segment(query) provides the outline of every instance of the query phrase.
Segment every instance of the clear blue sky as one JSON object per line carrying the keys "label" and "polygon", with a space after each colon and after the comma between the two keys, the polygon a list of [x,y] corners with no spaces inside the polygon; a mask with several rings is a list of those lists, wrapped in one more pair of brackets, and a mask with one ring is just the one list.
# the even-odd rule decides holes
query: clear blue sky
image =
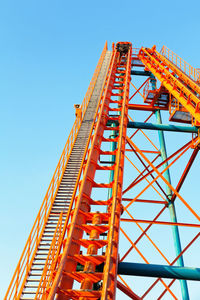
{"label": "clear blue sky", "polygon": [[163,45],[167,46],[195,67],[200,67],[200,37],[199,33],[200,23],[199,15],[200,7],[199,1],[130,1],[65,1],[37,0],[21,1],[8,0],[0,2],[0,98],[1,102],[0,117],[1,152],[0,161],[1,170],[0,175],[0,197],[1,201],[0,220],[0,298],[2,299],[23,248],[29,232],[44,196],[71,128],[74,121],[74,103],[81,103],[106,40],[110,48],[112,42],[123,41],[131,41],[136,48],[142,46],[150,47],[155,44],[159,49]]}

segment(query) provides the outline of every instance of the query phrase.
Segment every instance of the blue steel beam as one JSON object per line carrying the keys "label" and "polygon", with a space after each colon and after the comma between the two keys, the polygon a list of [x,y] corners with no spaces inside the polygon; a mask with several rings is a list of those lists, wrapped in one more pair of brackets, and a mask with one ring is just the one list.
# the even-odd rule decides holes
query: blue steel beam
{"label": "blue steel beam", "polygon": [[124,262],[120,262],[118,265],[118,274],[123,275],[142,276],[147,277],[168,278],[180,279],[189,280],[200,281],[200,268],[182,267],[163,265],[150,264],[134,263]]}
{"label": "blue steel beam", "polygon": [[[171,201],[172,197],[172,191],[168,185],[166,183],[166,191],[168,198],[166,199],[168,202],[168,209],[169,207],[170,217],[171,221],[176,223],[177,221],[176,213],[175,209],[174,202]],[[182,251],[178,226],[172,226],[173,241],[174,243],[175,253],[177,257]],[[164,135],[164,131],[158,130],[158,132],[160,147],[161,157],[164,162],[167,158],[167,153]],[[180,280],[181,291],[182,297],[183,300],[189,300],[189,295],[187,283],[185,280]],[[160,110],[156,110],[155,112],[156,120],[157,124],[162,125],[162,122]],[[164,174],[163,174],[167,181],[171,184],[171,179],[169,169],[167,169]],[[155,75],[151,75],[151,79],[150,80],[152,87],[153,90],[157,89],[156,88],[156,80],[154,76]],[[184,267],[183,255],[182,257],[181,255],[177,261],[178,266],[183,267]],[[168,166],[168,162],[167,161],[163,166],[164,169]]]}
{"label": "blue steel beam", "polygon": [[150,76],[151,74],[151,72],[147,71],[132,70],[131,73],[131,75],[142,76]]}
{"label": "blue steel beam", "polygon": [[[170,214],[170,217],[171,221],[176,223],[177,221],[176,213],[175,209],[174,202],[168,200],[172,198],[172,190],[168,187],[170,186],[166,185],[166,190],[168,197],[167,202],[168,201],[169,202],[168,206]],[[178,226],[172,226],[173,239],[176,256],[178,256],[182,251],[181,247],[181,243],[179,233]],[[167,158],[166,146],[163,131],[158,130],[158,132],[160,144],[160,147],[161,157],[164,162]],[[188,283],[184,280],[180,280],[181,289],[182,295],[182,299],[185,300],[189,300],[189,294],[187,284]],[[161,116],[160,111],[157,110],[155,113],[157,121],[158,124],[162,124]],[[169,169],[168,168],[164,174],[163,174],[169,183],[171,184],[171,181]],[[178,266],[183,267],[184,265],[183,256],[180,256],[180,257],[177,261]],[[168,165],[167,161],[163,166],[165,169]]]}
{"label": "blue steel beam", "polygon": [[192,133],[198,133],[198,128],[194,126],[185,126],[162,124],[147,123],[141,122],[129,122],[128,124],[128,128],[133,128],[151,130],[169,131],[175,132]]}

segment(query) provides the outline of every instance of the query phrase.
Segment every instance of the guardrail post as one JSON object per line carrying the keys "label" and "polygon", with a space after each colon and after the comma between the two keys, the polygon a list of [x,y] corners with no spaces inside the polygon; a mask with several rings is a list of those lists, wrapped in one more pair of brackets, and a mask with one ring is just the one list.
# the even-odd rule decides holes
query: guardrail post
{"label": "guardrail post", "polygon": [[20,264],[19,264],[17,272],[16,285],[15,292],[15,296],[13,296],[17,299],[19,284],[19,278],[20,268]]}
{"label": "guardrail post", "polygon": [[31,242],[31,238],[30,236],[29,240],[27,254],[27,258],[26,271],[28,275],[29,266],[30,254]]}
{"label": "guardrail post", "polygon": [[39,231],[40,227],[40,222],[41,218],[40,211],[39,212],[37,226],[37,230],[36,243],[37,247],[38,245]]}

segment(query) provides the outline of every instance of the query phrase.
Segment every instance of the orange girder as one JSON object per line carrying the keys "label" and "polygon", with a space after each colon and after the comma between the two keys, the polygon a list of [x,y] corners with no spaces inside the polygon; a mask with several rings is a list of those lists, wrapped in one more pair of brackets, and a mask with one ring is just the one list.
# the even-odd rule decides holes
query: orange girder
{"label": "orange girder", "polygon": [[[185,75],[179,70],[174,66],[172,65],[173,72],[169,72],[169,67],[172,67],[170,63],[166,64],[166,59],[160,54],[156,51],[155,46],[151,49],[145,48],[141,48],[138,56],[141,60],[147,69],[148,68],[154,75],[173,96],[180,102],[183,106],[193,117],[195,121],[195,124],[200,123],[200,101],[195,93],[200,90],[200,88]],[[182,82],[175,75],[183,74],[181,75]],[[188,89],[188,83],[191,86]]]}
{"label": "orange girder", "polygon": [[[192,115],[192,125],[200,126],[200,98],[199,73],[193,68],[176,56],[177,65],[173,60],[174,54],[164,46],[161,54],[154,48],[132,48],[132,44],[128,42],[119,42],[113,45],[112,50],[101,86],[97,96],[97,103],[86,139],[87,139],[76,176],[72,194],[67,213],[63,211],[57,215],[53,211],[53,217],[57,216],[56,225],[51,238],[49,249],[45,256],[45,262],[36,291],[32,297],[36,300],[41,299],[45,300],[90,299],[112,300],[116,299],[116,288],[132,299],[144,299],[160,282],[163,289],[156,299],[161,299],[168,291],[168,296],[174,299],[178,299],[173,286],[175,279],[167,283],[160,278],[145,286],[139,296],[133,290],[138,287],[128,285],[124,277],[118,275],[118,263],[123,261],[135,251],[140,258],[147,264],[151,263],[147,253],[143,253],[144,249],[140,249],[144,236],[157,255],[169,265],[175,264],[197,239],[200,233],[196,233],[200,226],[200,216],[188,201],[181,194],[181,188],[199,151],[200,135],[194,135],[162,160],[160,146],[140,128],[130,133],[127,126],[130,119],[133,123],[138,110],[145,113],[144,123],[154,116],[156,110],[168,111],[170,107],[170,100],[172,96],[184,107],[185,111]],[[77,168],[69,158],[76,145],[76,141],[82,125],[105,58],[108,52],[106,43],[87,92],[81,107],[76,106],[76,119],[62,154],[50,185],[10,284],[4,300],[14,299],[18,300],[25,299],[27,282],[34,265],[37,265],[37,252],[42,242],[42,238],[47,226],[57,194],[62,183],[67,166],[72,162],[72,168]],[[173,259],[163,251],[159,242],[150,235],[148,231],[158,227],[163,228],[175,226],[183,229],[188,228],[196,230],[195,235]],[[147,105],[137,101],[137,97],[141,97],[143,101],[148,93],[153,76],[146,78],[138,89],[131,81],[131,68],[136,66],[150,72],[162,83],[159,89],[153,89],[154,99],[148,98]],[[161,219],[166,212],[169,205],[175,201],[179,201],[196,221],[169,221]],[[165,175],[192,148],[192,153],[175,185],[166,179]],[[144,205],[144,216],[135,216],[134,205]],[[169,93],[169,98],[159,106],[158,99],[162,93]],[[123,253],[119,252],[120,231],[125,242],[122,248]],[[137,139],[139,132],[145,141],[141,148]],[[156,196],[152,197],[146,194],[151,188]],[[156,213],[147,218],[146,213],[151,213],[149,206]],[[139,231],[139,235],[133,234],[131,225]],[[128,174],[127,162],[134,171]],[[130,98],[130,89],[135,89]],[[185,72],[188,67],[191,73]],[[109,182],[105,181],[109,176]],[[111,144],[111,149],[107,146]]]}
{"label": "orange girder", "polygon": [[61,181],[63,175],[79,131],[80,127],[93,91],[105,56],[107,49],[107,42],[106,42],[98,63],[91,81],[86,94],[81,105],[82,117],[77,116],[74,123],[66,143],[55,171],[46,194],[31,231],[17,266],[7,291],[4,299],[20,299],[23,290],[29,273],[33,263],[40,242],[53,204]]}
{"label": "orange girder", "polygon": [[[88,157],[84,169],[83,178],[80,186],[80,190],[77,198],[76,205],[71,222],[69,225],[69,230],[60,264],[58,267],[48,299],[53,299],[56,292],[58,294],[57,299],[66,299],[66,295],[73,296],[71,290],[74,278],[81,283],[79,294],[80,299],[85,299],[84,290],[92,290],[95,282],[102,281],[101,299],[114,299],[115,297],[118,255],[118,239],[121,209],[121,202],[125,145],[126,134],[129,94],[131,63],[131,45],[127,43],[116,44],[116,48],[113,52],[111,64],[107,79],[107,83],[104,91],[97,121],[95,125],[95,130],[93,135]],[[97,184],[94,180],[96,170],[101,150],[101,146],[102,142],[109,142],[111,139],[104,139],[103,136],[106,125],[109,120],[109,112],[114,110],[108,106],[112,101],[117,106],[119,127],[115,128],[118,133],[118,137],[114,139],[119,144],[115,152],[116,161],[114,167],[114,181],[107,185]],[[74,255],[80,255],[80,245],[84,245],[87,249],[87,260],[89,255],[98,255],[98,251],[102,246],[106,246],[104,257],[104,268],[103,272],[98,280],[86,277],[77,278],[76,273],[77,262],[73,259]],[[98,212],[92,216],[90,200],[93,188],[100,188],[105,188],[112,187],[112,197],[107,206],[108,214]],[[95,262],[85,260],[83,272],[95,272],[96,266],[102,263],[102,259]],[[105,222],[109,224],[106,229],[107,233],[107,239],[103,244],[99,236],[100,234],[98,230],[92,229],[97,225],[102,227]],[[80,242],[84,233],[91,226],[90,235],[90,239]],[[125,45],[128,51],[124,53],[118,50],[118,46]],[[120,82],[120,92],[114,93],[115,90]],[[94,226],[86,224],[91,221]],[[121,96],[121,101],[115,98]],[[95,238],[95,242],[91,239]]]}

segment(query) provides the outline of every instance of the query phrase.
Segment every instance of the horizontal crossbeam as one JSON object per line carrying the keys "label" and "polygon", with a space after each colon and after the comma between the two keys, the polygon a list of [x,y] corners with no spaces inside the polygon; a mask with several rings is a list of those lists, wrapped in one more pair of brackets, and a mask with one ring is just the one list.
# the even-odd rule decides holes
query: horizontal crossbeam
{"label": "horizontal crossbeam", "polygon": [[164,265],[148,264],[136,263],[122,262],[118,264],[118,274],[125,275],[139,276],[150,277],[171,278],[179,279],[190,280],[200,281],[200,268],[182,267]]}
{"label": "horizontal crossbeam", "polygon": [[131,75],[142,76],[150,76],[152,73],[149,71],[144,71],[132,70],[131,73]]}
{"label": "horizontal crossbeam", "polygon": [[170,131],[177,132],[194,133],[198,133],[198,127],[192,126],[185,126],[162,124],[147,123],[141,122],[129,122],[128,124],[128,128],[136,128],[149,130],[153,130]]}

